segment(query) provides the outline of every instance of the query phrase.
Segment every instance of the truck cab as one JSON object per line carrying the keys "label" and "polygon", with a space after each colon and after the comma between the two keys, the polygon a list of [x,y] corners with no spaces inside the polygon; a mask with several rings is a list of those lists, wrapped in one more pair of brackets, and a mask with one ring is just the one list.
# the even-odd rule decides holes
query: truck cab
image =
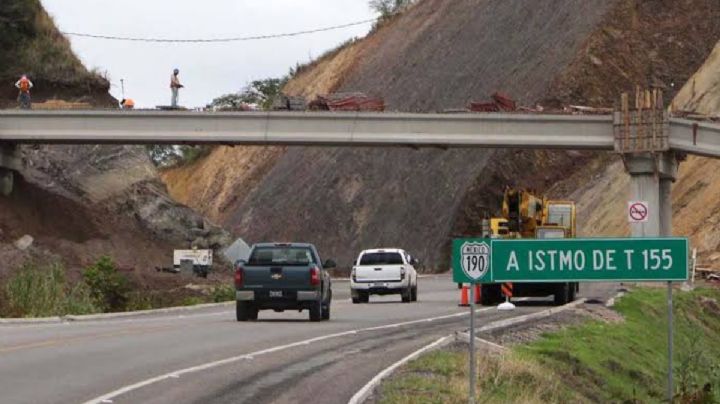
{"label": "truck cab", "polygon": [[[576,234],[576,210],[575,203],[571,201],[555,200],[549,200],[542,196],[536,196],[531,192],[523,190],[506,189],[503,203],[502,217],[490,218],[488,222],[488,234],[483,235],[492,238],[533,238],[538,239],[561,238],[574,238]],[[579,290],[579,284],[575,282],[538,282],[536,283],[513,283],[513,297],[542,297],[553,295],[555,305],[562,305],[574,300]],[[503,298],[500,284],[481,284],[481,304],[488,305],[499,303]]]}

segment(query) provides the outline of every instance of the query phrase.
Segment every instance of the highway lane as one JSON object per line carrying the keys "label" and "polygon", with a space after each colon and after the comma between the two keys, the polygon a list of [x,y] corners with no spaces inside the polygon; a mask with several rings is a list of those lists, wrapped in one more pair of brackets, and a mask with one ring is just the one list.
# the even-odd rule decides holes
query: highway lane
{"label": "highway lane", "polygon": [[[335,282],[331,322],[307,323],[307,314],[294,312],[277,313],[262,311],[258,322],[242,323],[235,322],[233,306],[200,310],[184,314],[143,316],[135,318],[59,324],[0,326],[0,388],[3,403],[54,403],[83,402],[140,382],[173,372],[235,357],[235,361],[173,376],[110,398],[114,402],[292,402],[309,400],[332,403],[345,401],[378,371],[439,336],[466,328],[467,316],[463,315],[388,327],[382,326],[468,312],[457,307],[459,292],[448,276],[421,279],[418,303],[403,304],[394,296],[372,298],[369,305],[353,305],[349,300],[348,283]],[[528,304],[511,313],[502,313],[492,308],[478,314],[479,323],[540,310],[545,307]],[[296,346],[286,346],[313,338],[320,339]]]}

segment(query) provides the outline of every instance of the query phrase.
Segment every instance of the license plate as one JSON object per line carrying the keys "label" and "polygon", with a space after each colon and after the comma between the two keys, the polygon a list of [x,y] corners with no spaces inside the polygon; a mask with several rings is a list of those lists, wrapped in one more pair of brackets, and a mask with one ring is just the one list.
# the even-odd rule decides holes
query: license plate
{"label": "license plate", "polygon": [[375,283],[371,286],[376,287],[385,287],[385,284],[383,283]]}
{"label": "license plate", "polygon": [[269,294],[270,297],[273,298],[282,298],[283,296],[283,295],[282,291],[270,291]]}

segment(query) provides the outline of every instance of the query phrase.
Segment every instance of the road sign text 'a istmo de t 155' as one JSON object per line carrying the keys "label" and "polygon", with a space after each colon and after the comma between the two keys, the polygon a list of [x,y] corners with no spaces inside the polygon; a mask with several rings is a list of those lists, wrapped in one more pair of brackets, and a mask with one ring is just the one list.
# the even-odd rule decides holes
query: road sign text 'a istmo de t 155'
{"label": "road sign text 'a istmo de t 155'", "polygon": [[513,282],[569,282],[610,281],[685,281],[688,276],[688,242],[686,238],[622,238],[612,239],[592,238],[588,239],[457,239],[453,241],[453,267],[454,281],[466,283]]}

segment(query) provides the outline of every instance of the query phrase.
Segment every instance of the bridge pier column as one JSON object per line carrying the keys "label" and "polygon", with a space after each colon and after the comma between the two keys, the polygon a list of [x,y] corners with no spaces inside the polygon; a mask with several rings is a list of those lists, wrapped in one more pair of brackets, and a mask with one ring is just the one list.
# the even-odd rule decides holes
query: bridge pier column
{"label": "bridge pier column", "polygon": [[15,144],[9,143],[0,143],[0,195],[7,196],[11,194],[13,189],[15,173],[21,169],[21,160]]}
{"label": "bridge pier column", "polygon": [[630,177],[630,198],[634,201],[644,201],[648,203],[647,221],[642,223],[631,223],[631,232],[633,237],[655,237],[672,235],[672,210],[671,187],[677,176],[678,160],[675,153],[669,152],[661,153],[641,153],[624,155],[627,170]]}

